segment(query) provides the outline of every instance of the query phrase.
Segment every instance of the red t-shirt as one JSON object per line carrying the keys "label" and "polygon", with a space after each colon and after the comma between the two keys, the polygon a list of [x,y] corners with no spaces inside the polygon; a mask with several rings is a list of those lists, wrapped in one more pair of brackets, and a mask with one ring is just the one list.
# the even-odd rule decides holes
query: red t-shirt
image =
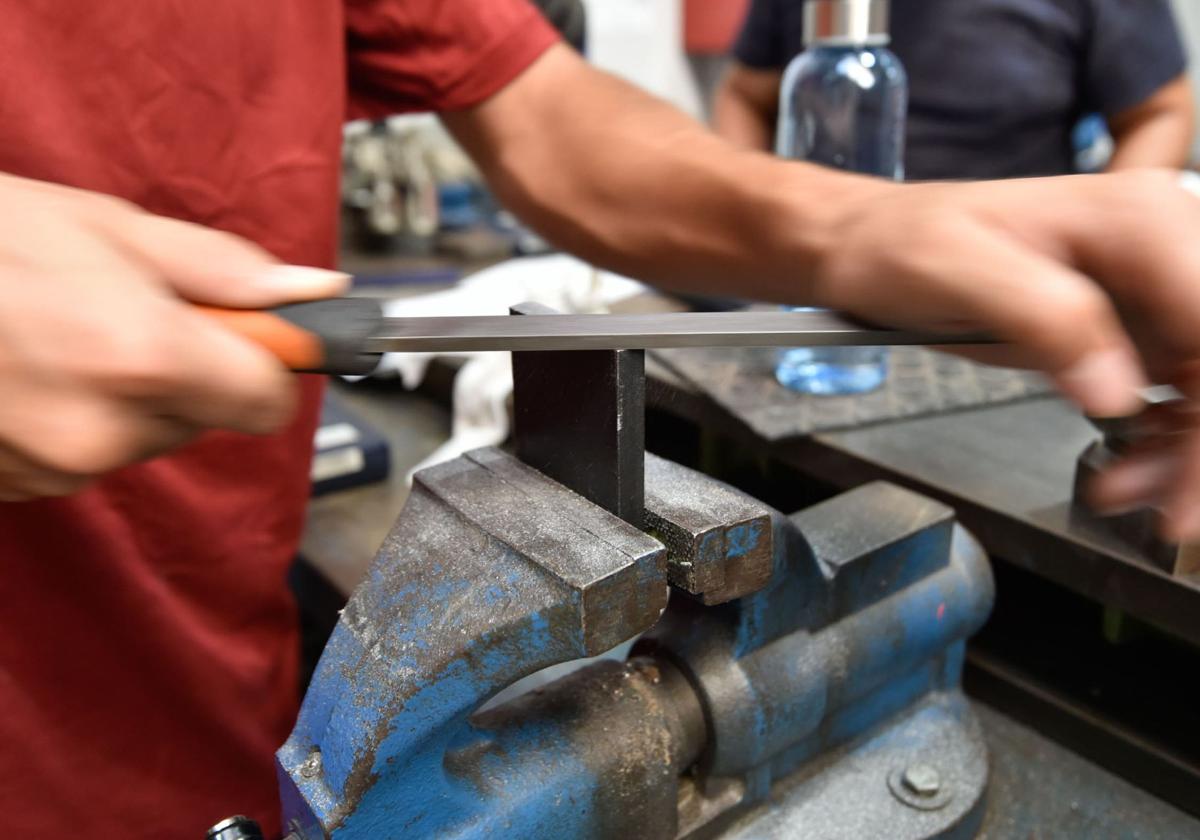
{"label": "red t-shirt", "polygon": [[[296,707],[297,616],[284,582],[301,530],[320,381],[307,376],[303,409],[291,429],[267,440],[217,432],[173,455],[125,469],[72,498],[0,505],[0,807],[8,834],[33,840],[201,837],[206,826],[232,813],[246,812],[279,831],[273,752],[291,729]],[[553,32],[525,0],[19,0],[0,10],[0,171],[116,194],[160,214],[189,219],[250,237],[287,262],[328,266],[335,258],[340,139],[350,89],[353,115],[377,115],[415,109],[450,110],[476,105],[514,78],[556,39]]]}

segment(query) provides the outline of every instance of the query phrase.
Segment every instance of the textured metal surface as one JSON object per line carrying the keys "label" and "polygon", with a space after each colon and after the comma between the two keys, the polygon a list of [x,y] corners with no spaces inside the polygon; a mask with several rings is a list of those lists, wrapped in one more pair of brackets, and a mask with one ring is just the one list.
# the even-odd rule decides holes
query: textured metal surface
{"label": "textured metal surface", "polygon": [[[1183,732],[1165,745],[1129,725],[1070,696],[1064,695],[1059,687],[1040,680],[994,654],[976,649],[968,654],[964,682],[972,697],[994,706],[1032,725],[1079,756],[1107,768],[1156,797],[1200,818],[1200,765],[1189,759],[1185,745],[1191,732]],[[1193,709],[1196,692],[1182,686],[1171,686],[1168,690],[1180,695],[1181,706]],[[1190,727],[1195,715],[1185,713],[1173,719],[1175,725]],[[1147,685],[1145,691],[1164,690]],[[1155,710],[1147,707],[1145,714],[1153,714]]]}
{"label": "textured metal surface", "polygon": [[[665,561],[660,543],[496,449],[478,451],[419,473],[405,509],[364,581],[351,599],[327,647],[291,737],[279,753],[286,828],[306,838],[430,836],[470,818],[470,808],[448,808],[446,803],[472,797],[470,780],[448,775],[441,769],[448,751],[471,737],[466,717],[492,694],[528,674],[555,663],[603,651],[653,624],[666,602]],[[546,813],[526,814],[525,836],[545,836]]]}
{"label": "textured metal surface", "polygon": [[953,511],[945,505],[891,484],[876,481],[795,514],[792,520],[808,538],[810,545],[830,584],[829,596],[832,614],[839,617],[856,612],[943,568],[949,560],[954,521]]}
{"label": "textured metal surface", "polygon": [[[535,836],[613,838],[622,837],[672,838],[676,835],[679,777],[705,745],[704,715],[691,688],[677,670],[666,664],[637,658],[625,663],[610,661],[598,663],[472,719],[486,746],[462,750],[448,758],[448,769],[474,779],[478,794],[501,809],[509,801],[524,798],[558,817],[544,823],[552,829]],[[561,795],[564,780],[558,774],[583,764],[590,793],[587,801],[573,801]],[[534,837],[504,829],[502,812],[489,818],[505,837]],[[540,733],[535,743],[530,743],[529,732]]]}
{"label": "textured metal surface", "polygon": [[835,744],[847,733],[838,726],[856,726],[858,732],[894,713],[930,689],[957,686],[962,639],[979,627],[991,606],[991,578],[983,554],[960,532],[952,550],[937,533],[909,535],[907,551],[942,550],[942,569],[906,586],[901,576],[890,574],[875,587],[882,597],[871,606],[848,615],[838,614],[836,574],[831,578],[797,537],[793,522],[776,519],[776,545],[791,546],[777,557],[777,573],[769,587],[737,602],[727,611],[707,610],[686,599],[674,599],[664,617],[634,648],[682,663],[709,711],[714,734],[702,766],[709,776],[738,776],[777,758],[779,776]]}
{"label": "textured metal surface", "polygon": [[639,314],[529,314],[521,321],[502,316],[464,316],[385,318],[376,335],[365,342],[365,352],[428,352],[482,350],[607,350],[721,346],[746,347],[914,345],[994,343],[992,339],[977,334],[950,336],[910,330],[894,330],[861,324],[826,311],[786,312],[776,309],[729,312]]}
{"label": "textured metal surface", "polygon": [[[660,544],[513,458],[495,450],[481,450],[418,474],[408,505],[327,647],[295,730],[278,755],[286,826],[303,840],[424,836],[498,838],[702,836],[767,799],[774,785],[867,765],[843,751],[849,744],[877,743],[890,765],[933,744],[956,795],[918,837],[949,836],[981,802],[987,776],[958,754],[982,753],[965,710],[956,714],[965,724],[950,747],[903,722],[912,711],[937,700],[944,710],[962,702],[957,690],[963,638],[983,619],[992,595],[985,559],[963,533],[948,538],[941,508],[897,489],[868,487],[810,516],[785,517],[768,509],[774,574],[763,590],[716,608],[679,597],[628,663],[602,661],[472,716],[491,695],[529,673],[567,659],[594,654],[653,623],[663,606],[665,568]],[[878,789],[857,791],[860,811],[891,801],[884,775]],[[855,576],[874,596],[856,601],[839,596],[838,580]],[[715,486],[728,520],[749,512],[746,500]],[[853,537],[847,521],[864,517],[873,523],[866,538]],[[819,802],[805,806],[801,824],[822,825]],[[682,484],[699,479],[684,470],[663,473]],[[895,572],[905,562],[923,572],[919,577]],[[680,778],[693,765],[692,781]]]}
{"label": "textured metal surface", "polygon": [[[644,512],[644,353],[636,350],[573,351],[541,353],[513,352],[514,404],[514,447],[520,459],[594,503],[640,528]],[[514,307],[512,320],[564,317],[547,314],[553,310],[538,304],[527,303]]]}
{"label": "textured metal surface", "polygon": [[701,474],[661,458],[646,454],[646,528],[667,546],[669,583],[700,597],[705,604],[723,603],[761,589],[770,579],[774,562],[770,510],[745,494],[720,484]]}
{"label": "textured metal surface", "polygon": [[[973,743],[961,745],[963,753],[984,752],[958,689],[964,639],[985,619],[992,600],[991,577],[981,551],[961,529],[952,532],[943,507],[896,488],[873,485],[789,518],[773,513],[775,574],[766,588],[716,610],[689,599],[673,599],[664,618],[635,645],[634,651],[673,662],[689,676],[708,714],[709,742],[697,768],[699,784],[688,801],[695,837],[722,836],[731,819],[766,798],[775,784],[789,778],[810,778],[849,742],[891,729],[895,718],[936,693],[958,709],[968,728],[956,730]],[[960,773],[965,785],[957,806],[922,824],[927,836],[955,836],[943,833],[960,826],[967,837],[986,787],[986,763],[964,767],[955,759],[947,772]],[[894,754],[871,790],[857,788],[857,810],[873,809],[884,799],[900,808],[888,791],[887,776],[896,762],[913,756]],[[740,791],[733,806],[703,808],[705,800],[727,799],[731,786]],[[871,835],[829,833],[831,822],[814,822],[813,836],[848,837]],[[860,598],[845,595],[855,586],[868,593]],[[910,749],[922,742],[899,737]],[[866,536],[856,536],[855,524],[865,529]]]}
{"label": "textured metal surface", "polygon": [[990,746],[992,779],[987,814],[978,840],[1200,840],[1200,823],[1154,797],[988,707],[976,704],[975,708]]}
{"label": "textured metal surface", "polygon": [[899,419],[964,410],[982,405],[1012,402],[1052,392],[1050,384],[1037,374],[985,366],[918,347],[899,347],[891,353],[888,379],[880,389],[863,395],[839,397],[803,395],[782,387],[773,376],[778,353],[769,349],[737,349],[714,347],[704,349],[658,350],[653,355],[768,444],[823,431],[850,428]]}
{"label": "textured metal surface", "polygon": [[[870,837],[897,840],[961,839],[974,837],[983,818],[985,801],[980,795],[988,777],[988,758],[979,724],[962,694],[934,695],[867,741],[836,750],[823,758],[814,771],[776,785],[765,801],[718,834],[724,840],[789,840],[798,836],[835,840],[865,840]],[[936,769],[941,779],[941,791],[936,800],[939,807],[914,807],[892,795],[889,780],[916,761]]]}

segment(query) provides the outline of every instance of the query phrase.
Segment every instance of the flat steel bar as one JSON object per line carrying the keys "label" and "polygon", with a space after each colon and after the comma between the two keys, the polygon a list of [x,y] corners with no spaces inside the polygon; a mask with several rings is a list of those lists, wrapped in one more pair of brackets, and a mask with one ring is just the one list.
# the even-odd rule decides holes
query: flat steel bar
{"label": "flat steel bar", "polygon": [[979,334],[948,335],[916,330],[896,330],[862,324],[828,311],[764,311],[646,314],[536,314],[519,316],[476,316],[385,318],[374,336],[366,340],[365,353],[497,350],[540,351],[569,350],[606,350],[724,346],[745,347],[930,345],[995,343],[995,339]]}
{"label": "flat steel bar", "polygon": [[[640,529],[644,523],[645,437],[644,432],[645,354],[641,350],[593,351],[575,352],[514,352],[513,436],[516,454],[523,462]],[[533,302],[513,306],[513,321],[544,317],[560,317],[547,307]]]}

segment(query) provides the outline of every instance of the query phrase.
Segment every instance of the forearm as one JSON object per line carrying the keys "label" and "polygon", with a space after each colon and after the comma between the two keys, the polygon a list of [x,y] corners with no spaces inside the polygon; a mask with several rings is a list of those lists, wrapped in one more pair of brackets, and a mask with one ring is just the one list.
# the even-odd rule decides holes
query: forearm
{"label": "forearm", "polygon": [[735,148],[669,106],[583,64],[565,50],[555,49],[542,58],[515,84],[469,114],[445,115],[447,124],[481,166],[502,201],[559,246],[593,262],[665,286],[689,291],[736,293],[760,299],[802,302],[811,298],[805,282],[831,236],[831,198],[873,186],[860,179]]}
{"label": "forearm", "polygon": [[1189,162],[1194,134],[1194,109],[1190,85],[1182,78],[1167,85],[1146,102],[1110,118],[1110,128],[1114,138],[1115,150],[1108,167],[1110,171],[1137,168],[1181,168]]}
{"label": "forearm", "polygon": [[713,102],[713,122],[716,133],[730,142],[743,148],[759,150],[770,150],[773,146],[773,131],[774,113],[766,113],[742,94],[728,77],[718,89]]}
{"label": "forearm", "polygon": [[1181,168],[1188,163],[1191,151],[1192,133],[1191,121],[1187,116],[1176,114],[1161,114],[1114,138],[1115,144],[1114,153],[1107,167],[1109,171],[1138,168],[1154,168],[1158,167]]}

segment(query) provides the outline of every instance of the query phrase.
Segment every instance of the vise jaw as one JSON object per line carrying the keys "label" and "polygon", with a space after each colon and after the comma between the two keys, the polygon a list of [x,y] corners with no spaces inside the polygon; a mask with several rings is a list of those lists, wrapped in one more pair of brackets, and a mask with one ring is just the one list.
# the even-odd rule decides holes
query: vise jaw
{"label": "vise jaw", "polygon": [[470,797],[470,784],[446,774],[445,765],[451,752],[479,747],[467,718],[489,697],[527,674],[557,663],[601,653],[653,625],[666,605],[665,551],[659,543],[498,449],[483,449],[418,473],[406,508],[346,608],[320,662],[293,733],[279,754],[285,813],[302,838],[435,836],[445,829],[449,802]]}

